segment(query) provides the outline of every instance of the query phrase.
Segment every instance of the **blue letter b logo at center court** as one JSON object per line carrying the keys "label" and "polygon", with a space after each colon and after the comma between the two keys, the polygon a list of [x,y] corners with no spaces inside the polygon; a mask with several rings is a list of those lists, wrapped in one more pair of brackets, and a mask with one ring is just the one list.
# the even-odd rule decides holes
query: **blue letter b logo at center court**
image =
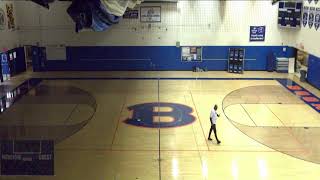
{"label": "blue letter b logo at center court", "polygon": [[185,105],[173,103],[155,102],[153,103],[149,103],[139,104],[132,106],[128,107],[128,110],[132,112],[132,116],[123,122],[128,124],[141,127],[156,128],[164,128],[177,127],[187,125],[192,123],[195,121],[195,117],[191,114],[193,111],[191,107]]}

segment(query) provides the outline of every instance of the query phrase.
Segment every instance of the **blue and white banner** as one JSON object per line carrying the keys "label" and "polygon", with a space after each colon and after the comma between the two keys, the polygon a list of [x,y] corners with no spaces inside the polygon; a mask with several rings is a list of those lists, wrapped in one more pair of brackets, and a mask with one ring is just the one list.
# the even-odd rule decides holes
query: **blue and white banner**
{"label": "blue and white banner", "polygon": [[308,23],[310,30],[313,26],[314,22],[315,11],[316,13],[315,8],[316,7],[310,7],[309,14]]}
{"label": "blue and white banner", "polygon": [[137,10],[131,10],[127,9],[124,14],[123,17],[125,19],[138,19],[139,17],[139,11]]}
{"label": "blue and white banner", "polygon": [[5,28],[5,13],[3,9],[1,7],[0,10],[0,30],[4,30]]}
{"label": "blue and white banner", "polygon": [[320,8],[316,8],[316,12],[314,25],[316,30],[318,30],[320,26]]}
{"label": "blue and white banner", "polygon": [[250,26],[250,41],[265,41],[265,38],[266,26]]}
{"label": "blue and white banner", "polygon": [[48,141],[42,140],[38,141],[34,140],[30,141],[17,141],[10,140],[6,141],[1,141],[1,175],[10,175],[14,176],[19,175],[37,175],[54,176],[54,141]]}
{"label": "blue and white banner", "polygon": [[0,53],[1,64],[2,68],[2,74],[6,77],[10,75],[10,70],[8,60],[6,53]]}
{"label": "blue and white banner", "polygon": [[303,9],[303,13],[302,22],[304,28],[306,26],[308,22],[308,18],[309,8],[308,6],[304,6]]}

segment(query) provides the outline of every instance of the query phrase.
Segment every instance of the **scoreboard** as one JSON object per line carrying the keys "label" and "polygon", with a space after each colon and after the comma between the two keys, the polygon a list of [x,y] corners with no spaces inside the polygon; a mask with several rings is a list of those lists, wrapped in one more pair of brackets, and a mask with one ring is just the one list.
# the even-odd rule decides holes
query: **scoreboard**
{"label": "scoreboard", "polygon": [[300,28],[301,26],[301,17],[303,2],[301,1],[292,1],[286,0],[288,1],[281,1],[279,2],[278,15],[278,25],[281,27],[296,28]]}

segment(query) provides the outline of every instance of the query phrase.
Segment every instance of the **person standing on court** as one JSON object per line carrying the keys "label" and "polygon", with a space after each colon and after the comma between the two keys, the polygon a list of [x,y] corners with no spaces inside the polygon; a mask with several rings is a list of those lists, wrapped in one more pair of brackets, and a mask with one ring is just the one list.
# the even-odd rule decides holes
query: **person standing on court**
{"label": "person standing on court", "polygon": [[215,135],[215,137],[218,145],[219,144],[222,142],[218,139],[217,135],[216,126],[216,124],[217,118],[221,116],[218,114],[217,113],[218,106],[217,105],[213,105],[215,106],[211,109],[210,117],[211,127],[209,133],[208,140],[212,141],[210,140],[213,140],[211,138],[211,134],[213,130]]}

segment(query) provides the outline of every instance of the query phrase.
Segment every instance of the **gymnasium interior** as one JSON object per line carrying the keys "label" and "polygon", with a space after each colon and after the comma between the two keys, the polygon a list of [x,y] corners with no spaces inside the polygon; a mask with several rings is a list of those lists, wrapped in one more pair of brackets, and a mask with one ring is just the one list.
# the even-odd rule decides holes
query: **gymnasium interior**
{"label": "gymnasium interior", "polygon": [[[317,180],[320,176],[320,51],[320,0],[78,0],[0,0],[0,7],[0,98],[0,179],[7,180],[214,180],[287,180],[298,179]],[[213,132],[209,138],[212,129],[211,113],[217,105],[215,124],[217,141]]]}

